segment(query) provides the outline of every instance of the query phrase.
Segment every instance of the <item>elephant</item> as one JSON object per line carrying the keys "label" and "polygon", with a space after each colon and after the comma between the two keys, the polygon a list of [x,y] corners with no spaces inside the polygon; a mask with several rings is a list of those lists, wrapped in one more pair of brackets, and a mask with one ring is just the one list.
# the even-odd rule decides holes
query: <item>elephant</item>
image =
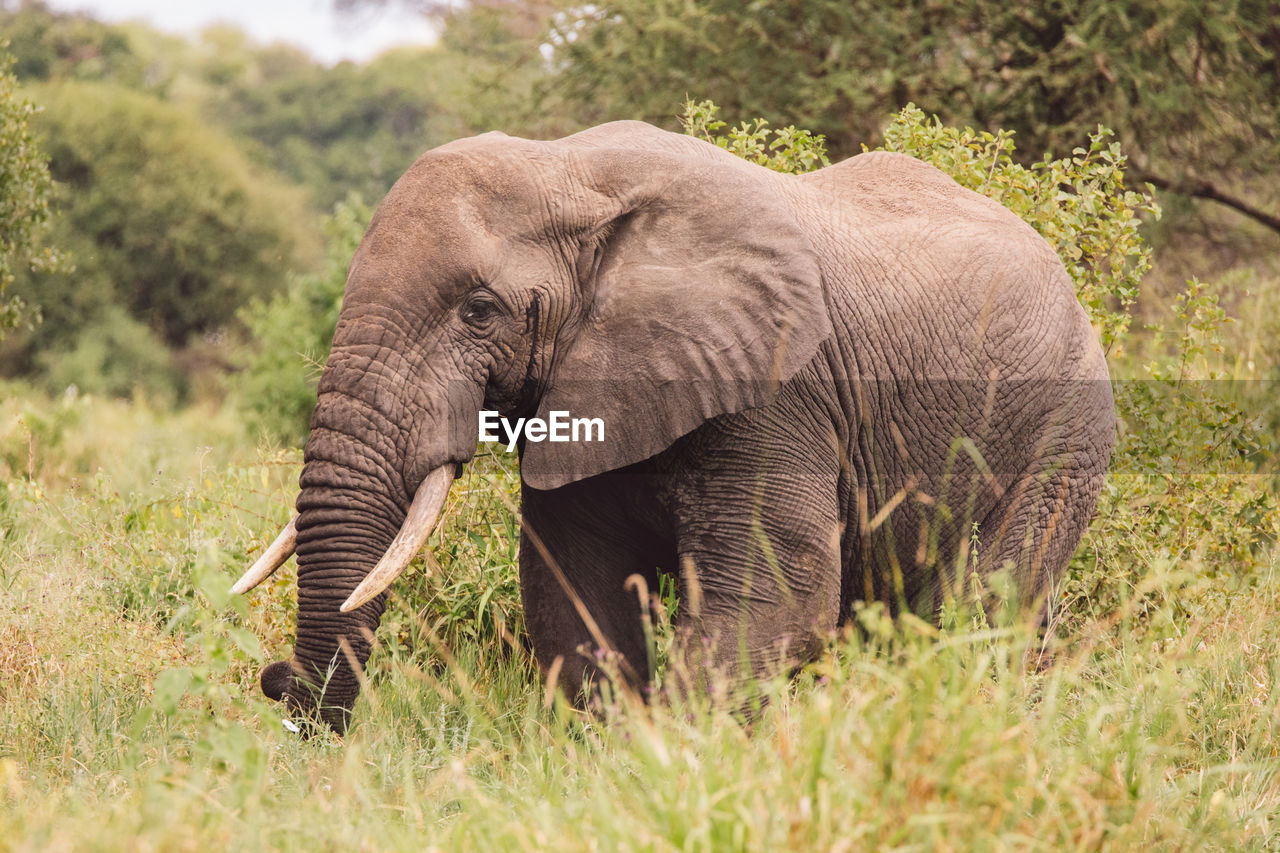
{"label": "elephant", "polygon": [[962,187],[936,168],[903,154],[871,151],[803,175],[775,173],[702,140],[623,120],[550,141],[527,140],[492,131],[423,153],[382,200],[349,266],[345,295],[310,425],[294,518],[234,589],[243,593],[297,554],[298,622],[293,656],[263,668],[261,689],[297,715],[345,732],[388,590],[434,529],[451,484],[474,455],[484,413],[545,421],[563,412],[603,422],[604,441],[517,441],[521,476],[520,587],[528,638],[539,667],[583,703],[609,678],[643,692],[647,662],[641,607],[628,579],[674,577],[680,603],[675,648],[687,667],[686,690],[709,690],[719,671],[734,684],[810,661],[863,600],[935,620],[961,584],[1006,577],[1018,612],[1045,619],[1056,587],[1095,509],[1115,439],[1115,413],[1104,352],[1058,256],[1034,230],[999,204]]}

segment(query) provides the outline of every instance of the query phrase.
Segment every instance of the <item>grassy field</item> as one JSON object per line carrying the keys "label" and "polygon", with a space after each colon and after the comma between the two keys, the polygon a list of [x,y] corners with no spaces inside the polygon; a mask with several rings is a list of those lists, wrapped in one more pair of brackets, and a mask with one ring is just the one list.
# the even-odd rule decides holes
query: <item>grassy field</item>
{"label": "grassy field", "polygon": [[[522,646],[514,573],[514,524],[494,494],[514,488],[512,472],[488,459],[455,487],[437,554],[445,570],[436,578],[417,570],[397,587],[349,737],[302,740],[283,731],[278,710],[257,691],[256,670],[290,649],[292,568],[245,599],[225,590],[288,514],[299,464],[296,454],[255,450],[227,413],[196,409],[172,416],[134,403],[68,398],[47,400],[10,386],[0,407],[0,529],[0,583],[0,847],[13,850],[184,849],[930,850],[1273,849],[1280,845],[1280,572],[1267,554],[1247,574],[1211,566],[1211,549],[1184,550],[1181,561],[1152,557],[1152,543],[1085,544],[1092,556],[1074,570],[1084,578],[1104,553],[1128,553],[1141,564],[1106,613],[1076,612],[1069,633],[1044,645],[1024,626],[987,627],[969,620],[944,631],[908,618],[892,625],[875,607],[797,679],[763,686],[771,701],[750,730],[715,708],[640,707],[623,697],[603,717],[581,718],[546,692]],[[1090,537],[1121,537],[1113,522]]]}
{"label": "grassy field", "polygon": [[[294,572],[288,567],[246,598],[227,589],[286,519],[295,495],[300,455],[258,446],[235,414],[234,401],[171,412],[148,404],[0,387],[0,849],[543,850],[1280,850],[1280,576],[1274,439],[1280,422],[1276,312],[1280,273],[1263,263],[1211,283],[1170,284],[1145,292],[1136,332],[1126,309],[1149,262],[1133,214],[1155,207],[1124,188],[1102,132],[1078,155],[1029,172],[1008,159],[1007,138],[950,130],[903,111],[893,141],[1009,204],[1057,245],[1108,348],[1121,423],[1113,465],[1093,523],[1056,595],[1054,628],[1042,639],[1028,624],[992,624],[957,607],[936,626],[866,606],[817,661],[795,677],[758,686],[767,703],[747,727],[722,707],[645,705],[620,695],[599,715],[582,716],[545,688],[525,648],[515,569],[517,476],[511,459],[480,457],[453,490],[432,551],[440,571],[413,570],[395,586],[348,737],[297,738],[257,689],[257,669],[292,649]],[[660,668],[672,635],[661,608],[652,643]],[[287,358],[273,368],[292,377],[298,400],[311,397]],[[338,279],[351,250],[338,242]],[[1246,321],[1226,329],[1226,307]]]}
{"label": "grassy field", "polygon": [[[0,2],[0,252],[0,373],[0,433],[0,851],[411,850],[1280,851],[1280,275],[1276,212],[1276,4],[1053,4],[885,4],[850,4],[616,3],[462,2],[404,4],[438,11],[439,43],[331,68],[220,26],[196,39]],[[484,128],[540,139],[611,116],[676,117],[687,132],[766,168],[801,173],[827,162],[823,137],[786,124],[803,118],[851,151],[857,138],[928,162],[1019,215],[1057,251],[1107,354],[1119,414],[1116,450],[1094,520],[1053,596],[1048,630],[950,601],[937,625],[866,605],[801,673],[758,685],[750,724],[718,705],[612,697],[584,716],[544,683],[528,653],[517,583],[518,474],[510,457],[481,456],[453,488],[432,551],[395,584],[348,736],[297,737],[257,686],[260,667],[291,654],[296,608],[293,564],[245,597],[227,591],[290,515],[301,463],[302,441],[353,254],[389,181],[423,148]],[[655,673],[668,679],[673,601],[668,588],[653,591]],[[739,218],[718,193],[686,181],[680,205]],[[328,211],[323,261],[306,196]],[[993,131],[946,125],[907,99]],[[966,577],[961,596],[983,600],[982,585]]]}

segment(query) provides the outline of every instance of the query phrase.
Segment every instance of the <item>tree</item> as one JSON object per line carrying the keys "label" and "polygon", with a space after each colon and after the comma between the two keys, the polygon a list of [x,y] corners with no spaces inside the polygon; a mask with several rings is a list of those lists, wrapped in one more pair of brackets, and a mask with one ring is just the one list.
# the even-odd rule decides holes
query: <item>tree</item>
{"label": "tree", "polygon": [[9,40],[15,59],[14,72],[20,80],[76,79],[110,81],[133,88],[142,88],[155,71],[135,52],[125,28],[96,20],[84,13],[54,13],[40,0],[26,0],[11,11],[7,2],[0,0],[0,36]]}
{"label": "tree", "polygon": [[18,324],[26,304],[20,296],[5,296],[18,270],[40,271],[55,266],[56,257],[50,250],[37,248],[40,235],[48,225],[48,198],[51,182],[46,159],[36,143],[30,123],[37,111],[35,106],[16,92],[17,82],[10,69],[14,61],[8,54],[0,53],[0,337]]}
{"label": "tree", "polygon": [[220,124],[249,142],[258,160],[311,189],[316,207],[327,210],[352,191],[372,199],[380,198],[421,152],[470,131],[448,104],[457,68],[438,48],[402,49],[384,55],[361,67],[347,62],[327,69],[302,56],[288,57],[289,49],[275,47],[254,49],[249,63],[230,79],[205,111]]}
{"label": "tree", "polygon": [[1266,182],[1280,153],[1280,3],[1267,0],[1090,0],[1031,4],[973,0],[885,3],[874,0],[752,0],[608,0],[587,4],[565,0],[549,34],[551,76],[542,88],[543,102],[571,104],[580,120],[591,123],[617,118],[642,118],[668,127],[676,124],[671,105],[688,95],[712,98],[731,116],[769,115],[825,135],[834,155],[847,156],[880,139],[882,117],[913,101],[948,124],[1016,130],[1022,151],[1068,152],[1101,123],[1113,127],[1131,156],[1137,177],[1167,189],[1223,203],[1279,232],[1274,183]]}
{"label": "tree", "polygon": [[546,77],[547,66],[541,51],[547,30],[558,9],[556,0],[354,0],[331,0],[338,11],[395,6],[407,7],[435,20],[441,36],[434,52],[437,62],[434,69],[445,109],[457,118],[455,136],[494,129],[548,138],[581,128],[575,118],[535,97],[534,85]]}
{"label": "tree", "polygon": [[302,197],[251,166],[230,139],[208,128],[191,113],[140,93],[98,83],[54,83],[32,89],[45,108],[36,126],[45,136],[61,214],[53,230],[58,242],[76,257],[77,269],[36,277],[18,276],[13,292],[43,306],[44,322],[36,329],[13,336],[0,359],[0,369],[11,375],[47,368],[52,353],[72,351],[89,337],[112,338],[101,326],[127,315],[136,325],[135,333],[150,334],[168,348],[185,346],[194,335],[217,330],[233,322],[236,310],[251,297],[277,290],[308,238]]}
{"label": "tree", "polygon": [[7,13],[0,0],[0,36],[19,41],[17,76],[25,82],[65,80],[109,82],[191,107],[237,138],[250,158],[309,188],[316,210],[327,211],[350,192],[378,200],[421,152],[457,137],[495,128],[520,130],[534,125],[529,93],[531,78],[542,74],[536,47],[551,4],[488,0],[442,13],[440,44],[394,49],[364,64],[345,62],[327,68],[296,48],[280,44],[263,46],[232,25],[207,26],[194,41],[170,36],[138,24],[107,24],[82,14],[56,12],[32,0]]}

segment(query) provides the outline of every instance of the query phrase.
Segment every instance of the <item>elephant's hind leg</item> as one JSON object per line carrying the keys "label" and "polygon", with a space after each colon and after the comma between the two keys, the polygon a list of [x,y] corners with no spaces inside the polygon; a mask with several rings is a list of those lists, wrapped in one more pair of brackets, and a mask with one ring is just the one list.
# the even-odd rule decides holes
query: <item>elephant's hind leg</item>
{"label": "elephant's hind leg", "polygon": [[984,578],[995,572],[1004,572],[1014,583],[1012,604],[1035,605],[1042,622],[1051,622],[1057,591],[1056,586],[1072,556],[1090,520],[1104,480],[1108,454],[1081,450],[1073,450],[1038,459],[1011,486],[978,526],[976,547],[978,556],[977,572]]}

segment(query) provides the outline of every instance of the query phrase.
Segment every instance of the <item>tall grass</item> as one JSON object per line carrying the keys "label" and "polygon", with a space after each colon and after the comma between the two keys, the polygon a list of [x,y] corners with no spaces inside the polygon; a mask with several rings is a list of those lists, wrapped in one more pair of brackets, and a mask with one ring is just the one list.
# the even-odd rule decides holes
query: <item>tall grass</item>
{"label": "tall grass", "polygon": [[[434,574],[419,565],[391,604],[350,734],[301,740],[282,729],[278,709],[259,697],[255,670],[290,649],[292,569],[246,599],[225,592],[248,557],[287,515],[297,473],[297,456],[245,450],[237,425],[205,413],[170,417],[136,404],[22,398],[7,401],[3,417],[53,423],[34,480],[21,467],[6,480],[0,635],[0,846],[19,850],[170,849],[870,849],[934,850],[1273,849],[1280,843],[1280,681],[1280,575],[1270,557],[1263,571],[1228,578],[1190,614],[1169,598],[1133,596],[1143,614],[1118,609],[1046,650],[1024,625],[943,630],[909,619],[892,623],[874,606],[858,612],[858,625],[797,678],[762,685],[769,702],[749,727],[720,708],[639,705],[623,695],[599,716],[583,717],[546,691],[522,644],[514,580],[514,527],[493,492],[513,487],[512,473],[497,461],[481,459],[455,491]],[[1166,564],[1147,572],[1145,583],[1173,588],[1203,567]],[[20,461],[25,431],[0,432],[0,451]],[[187,449],[193,437],[213,448],[202,456]],[[147,449],[121,438],[146,435]]]}
{"label": "tall grass", "polygon": [[[290,565],[246,598],[229,596],[231,582],[288,517],[300,463],[297,453],[255,449],[226,411],[161,412],[149,405],[69,396],[53,400],[7,385],[0,409],[0,847],[19,850],[174,849],[743,850],[1280,850],[1280,570],[1273,544],[1280,530],[1271,452],[1280,406],[1234,397],[1228,380],[1280,379],[1280,359],[1268,317],[1228,336],[1214,289],[1193,280],[1173,302],[1164,336],[1132,336],[1122,311],[1149,257],[1137,236],[1136,210],[1153,210],[1148,199],[1123,190],[1123,159],[1101,132],[1073,157],[1023,169],[1010,160],[1010,137],[944,128],[906,110],[890,140],[983,190],[999,190],[1066,248],[1104,224],[1109,231],[1070,267],[1101,331],[1119,341],[1112,362],[1141,383],[1117,386],[1122,432],[1099,512],[1059,592],[1057,630],[1042,640],[1029,626],[950,614],[943,629],[868,605],[814,665],[757,687],[766,701],[750,722],[698,699],[644,704],[621,694],[592,716],[576,712],[542,682],[525,646],[516,572],[515,470],[507,457],[479,457],[452,491],[432,554],[395,585],[348,736],[294,737],[256,687],[256,670],[291,651],[294,608]],[[726,146],[791,171],[821,163],[821,141],[784,128],[772,143],[761,122],[731,131]],[[1275,306],[1280,282],[1264,271],[1249,281],[1258,307]],[[714,107],[691,104],[702,134],[715,139]],[[660,617],[654,648],[668,648],[671,627]]]}

